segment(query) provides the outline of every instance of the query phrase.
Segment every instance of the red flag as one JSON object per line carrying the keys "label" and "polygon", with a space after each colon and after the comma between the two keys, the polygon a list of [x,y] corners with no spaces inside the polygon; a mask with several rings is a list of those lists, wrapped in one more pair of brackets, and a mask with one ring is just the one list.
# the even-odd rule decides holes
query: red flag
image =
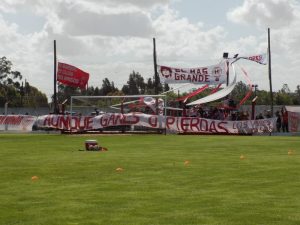
{"label": "red flag", "polygon": [[70,65],[63,63],[58,63],[57,77],[57,81],[61,82],[63,84],[70,86],[76,87],[80,87],[81,89],[85,89],[88,81],[89,79],[89,74],[71,65]]}

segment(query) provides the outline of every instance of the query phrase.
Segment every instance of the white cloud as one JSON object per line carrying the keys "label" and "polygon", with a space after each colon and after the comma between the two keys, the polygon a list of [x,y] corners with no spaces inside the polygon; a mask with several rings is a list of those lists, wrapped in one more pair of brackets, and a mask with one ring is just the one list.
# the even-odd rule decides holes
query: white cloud
{"label": "white cloud", "polygon": [[[258,28],[262,30],[262,34],[256,36],[251,38],[251,42],[245,43],[245,41],[250,37],[241,39],[233,45],[236,48],[241,47],[240,49],[245,52],[251,49],[257,49],[259,53],[267,50],[267,27],[271,28],[271,42],[273,87],[276,91],[281,88],[284,83],[288,84],[292,90],[295,90],[296,85],[299,85],[300,81],[297,74],[300,69],[300,5],[298,1],[290,0],[270,0],[266,1],[250,0],[245,0],[243,5],[232,10],[227,14],[227,18],[234,23],[242,24],[246,24],[253,29]],[[268,85],[265,81],[265,75],[259,78],[259,75],[255,75],[255,79],[266,89],[268,89]],[[267,72],[260,69],[255,71],[255,67],[250,65],[252,74],[266,74]]]}
{"label": "white cloud", "polygon": [[277,29],[288,25],[295,19],[295,15],[294,6],[296,2],[292,0],[269,0],[265,1],[255,0],[245,0],[243,5],[234,9],[227,14],[228,19],[234,23],[238,23],[253,24],[263,28],[271,27]]}
{"label": "white cloud", "polygon": [[[125,0],[127,1],[121,0],[102,0],[102,1],[105,5],[109,5],[114,7],[122,5],[123,6],[131,6],[143,8],[149,8],[157,6],[169,4],[170,0],[150,0],[152,1],[146,0]],[[87,1],[92,2],[99,3],[99,1],[97,0],[89,0]]]}
{"label": "white cloud", "polygon": [[157,45],[159,46],[158,51],[161,61],[175,61],[181,59],[188,61],[190,59],[203,59],[215,57],[217,49],[219,48],[219,44],[226,34],[226,31],[220,26],[215,27],[211,29],[207,30],[204,29],[201,23],[197,24],[193,24],[186,18],[180,18],[176,12],[170,9],[166,9],[164,13],[156,19],[153,23],[156,30],[156,35],[158,43]]}
{"label": "white cloud", "polygon": [[2,0],[0,6],[0,12],[3,11],[1,12],[10,13],[16,13],[16,10],[15,5],[19,4],[23,4],[25,0]]}
{"label": "white cloud", "polygon": [[150,19],[145,14],[141,13],[126,13],[115,15],[104,15],[88,12],[81,12],[79,13],[73,13],[69,14],[65,21],[64,27],[64,31],[71,35],[80,36],[92,35],[113,36],[151,36],[153,30]]}

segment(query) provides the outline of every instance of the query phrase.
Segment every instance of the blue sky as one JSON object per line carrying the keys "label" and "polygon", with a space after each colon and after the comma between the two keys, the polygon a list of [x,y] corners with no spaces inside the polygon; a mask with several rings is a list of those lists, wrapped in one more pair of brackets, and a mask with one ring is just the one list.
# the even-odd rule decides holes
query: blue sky
{"label": "blue sky", "polygon": [[[52,83],[53,73],[53,40],[57,40],[58,60],[67,63],[74,65],[90,73],[90,85],[101,86],[102,80],[106,77],[120,87],[127,81],[129,73],[134,70],[139,72],[146,78],[153,76],[152,44],[152,38],[156,37],[158,58],[160,64],[180,67],[192,67],[212,65],[219,61],[224,51],[232,55],[236,53],[249,55],[267,52],[267,28],[271,27],[272,73],[274,90],[279,90],[286,82],[293,92],[300,83],[298,72],[300,68],[300,5],[298,0],[230,0],[224,1],[202,0],[74,0],[1,0],[0,15],[1,42],[0,51],[2,55],[7,57],[31,84],[37,87],[50,97],[53,91]],[[248,72],[252,82],[258,84],[260,89],[269,89],[269,83],[267,73],[267,67],[251,62],[242,61],[238,64]],[[243,80],[242,75],[237,78]]]}

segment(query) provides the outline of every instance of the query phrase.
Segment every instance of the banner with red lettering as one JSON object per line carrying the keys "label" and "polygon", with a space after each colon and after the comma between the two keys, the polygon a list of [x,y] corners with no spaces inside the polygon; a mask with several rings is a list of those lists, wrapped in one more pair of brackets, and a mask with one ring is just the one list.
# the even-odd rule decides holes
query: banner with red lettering
{"label": "banner with red lettering", "polygon": [[27,132],[32,131],[32,127],[35,122],[37,119],[38,118],[34,116],[24,115],[0,115],[0,131],[18,131]]}
{"label": "banner with red lettering", "polygon": [[85,89],[88,81],[89,79],[89,74],[75,67],[74,66],[59,62],[58,64],[57,77],[57,81],[61,82],[63,84],[70,86],[76,87],[80,87],[81,89]]}
{"label": "banner with red lettering", "polygon": [[185,83],[202,84],[215,85],[222,84],[226,82],[226,73],[227,69],[225,63],[221,63],[221,64],[203,67],[191,68],[176,68],[165,66],[158,65],[157,68],[160,78],[161,81],[165,83],[171,84],[178,83]]}
{"label": "banner with red lettering", "polygon": [[43,128],[52,128],[64,130],[82,131],[102,129],[106,127],[114,126],[133,125],[159,129],[166,129],[173,132],[182,133],[187,133],[230,134],[242,134],[265,133],[271,132],[273,131],[276,118],[263,119],[259,120],[233,121],[227,121],[213,120],[195,117],[178,117],[155,115],[151,115],[139,113],[131,113],[127,114],[115,113],[109,113],[93,117],[81,117],[57,115],[47,115],[38,117],[37,126]]}
{"label": "banner with red lettering", "polygon": [[243,56],[236,58],[238,59],[240,58],[250,60],[256,62],[260,64],[266,65],[267,63],[267,54],[265,53],[263,54],[254,55],[248,56]]}

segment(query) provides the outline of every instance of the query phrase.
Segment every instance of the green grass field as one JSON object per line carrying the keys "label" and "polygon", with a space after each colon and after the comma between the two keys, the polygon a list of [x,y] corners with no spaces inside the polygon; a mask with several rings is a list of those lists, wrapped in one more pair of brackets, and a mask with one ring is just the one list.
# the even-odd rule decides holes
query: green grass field
{"label": "green grass field", "polygon": [[[195,224],[204,225],[300,225],[300,137],[206,136],[150,135],[106,136],[44,135],[12,134],[0,134],[0,225],[7,225],[111,225],[177,225]],[[108,152],[96,152],[78,151],[83,148],[86,139],[95,139],[108,148]],[[122,173],[115,170],[119,167],[123,168]],[[38,180],[31,180],[32,176],[38,176]],[[239,159],[242,154],[245,159]],[[289,150],[294,151],[288,155]],[[190,163],[185,165],[185,160]]]}

